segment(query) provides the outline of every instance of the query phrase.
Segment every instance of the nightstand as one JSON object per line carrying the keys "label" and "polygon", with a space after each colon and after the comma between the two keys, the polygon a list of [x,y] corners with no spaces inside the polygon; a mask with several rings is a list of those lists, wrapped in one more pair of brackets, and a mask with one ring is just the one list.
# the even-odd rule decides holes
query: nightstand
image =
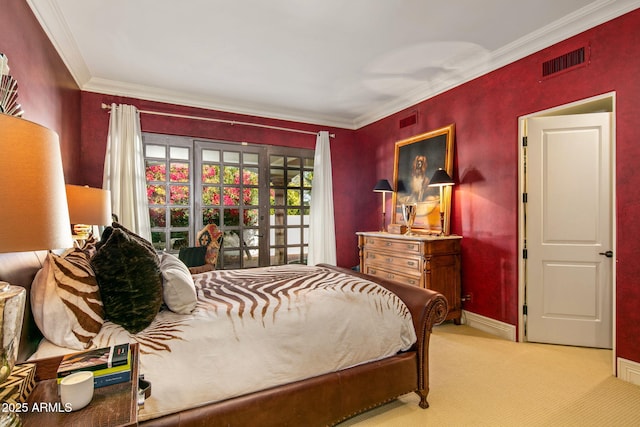
{"label": "nightstand", "polygon": [[357,232],[358,240],[361,272],[370,275],[391,281],[434,290],[442,294],[447,300],[449,309],[446,320],[454,320],[455,324],[460,324],[461,318],[461,273],[460,246],[461,236],[404,235],[381,232]]}
{"label": "nightstand", "polygon": [[73,412],[64,412],[61,406],[56,378],[57,369],[63,356],[60,356],[30,361],[28,362],[36,364],[36,385],[28,397],[27,404],[28,411],[19,413],[24,427],[63,426],[136,426],[138,414],[137,394],[138,382],[138,344],[134,342],[131,346],[132,364],[131,381],[95,389],[93,398],[90,404],[83,409]]}

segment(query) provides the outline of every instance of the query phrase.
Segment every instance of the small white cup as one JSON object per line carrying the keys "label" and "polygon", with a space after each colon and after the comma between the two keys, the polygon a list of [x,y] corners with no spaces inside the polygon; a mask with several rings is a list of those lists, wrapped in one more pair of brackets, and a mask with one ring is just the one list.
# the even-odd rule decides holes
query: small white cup
{"label": "small white cup", "polygon": [[89,404],[92,399],[94,391],[94,376],[92,371],[81,371],[69,375],[63,378],[60,383],[60,391],[61,401],[65,408],[69,408],[72,412],[83,408]]}

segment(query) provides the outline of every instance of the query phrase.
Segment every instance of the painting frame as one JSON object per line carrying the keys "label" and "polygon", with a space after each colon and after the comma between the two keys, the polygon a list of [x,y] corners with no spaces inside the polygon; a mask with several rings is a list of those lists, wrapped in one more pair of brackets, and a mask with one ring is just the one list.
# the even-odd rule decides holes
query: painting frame
{"label": "painting frame", "polygon": [[[440,192],[438,187],[428,187],[428,182],[438,168],[442,168],[453,178],[453,169],[455,129],[455,123],[395,142],[393,183],[395,190],[392,197],[392,223],[404,223],[402,212],[402,203],[416,203],[418,212],[411,230],[419,234],[450,234],[451,186],[444,186],[442,200],[440,200]],[[440,206],[444,214],[444,227],[440,225]]]}

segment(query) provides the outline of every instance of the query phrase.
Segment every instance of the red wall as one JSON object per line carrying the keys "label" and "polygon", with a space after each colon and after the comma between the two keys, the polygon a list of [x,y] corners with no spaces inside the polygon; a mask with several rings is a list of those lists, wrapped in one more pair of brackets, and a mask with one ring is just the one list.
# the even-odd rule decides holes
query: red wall
{"label": "red wall", "polygon": [[72,77],[24,0],[3,0],[0,12],[0,51],[9,58],[10,74],[18,81],[18,100],[25,113],[23,118],[45,126],[57,132],[60,138],[65,177],[68,183],[75,183],[79,169],[79,153],[78,149],[80,138],[80,91]]}
{"label": "red wall", "polygon": [[[455,178],[458,184],[454,188],[452,232],[463,236],[463,292],[473,292],[474,300],[463,307],[467,310],[514,325],[518,324],[518,205],[520,198],[517,181],[519,160],[518,137],[518,118],[524,115],[612,91],[616,92],[617,249],[615,248],[617,260],[617,351],[619,356],[640,362],[640,278],[640,264],[636,259],[640,249],[638,238],[640,230],[640,176],[637,172],[640,146],[637,142],[640,88],[640,9],[630,13],[410,108],[358,130],[356,137],[358,144],[376,152],[378,176],[392,177],[395,141],[452,123],[456,123],[455,160]],[[541,81],[541,63],[586,44],[591,45],[591,59],[588,66]],[[419,119],[416,125],[399,131],[398,120],[408,115],[410,111],[417,111]],[[372,201],[370,209],[375,210],[377,205]]]}

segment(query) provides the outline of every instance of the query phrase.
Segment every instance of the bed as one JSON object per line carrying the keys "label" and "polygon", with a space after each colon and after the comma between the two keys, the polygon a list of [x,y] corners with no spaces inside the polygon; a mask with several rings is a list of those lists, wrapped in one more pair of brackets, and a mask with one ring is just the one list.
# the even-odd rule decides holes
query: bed
{"label": "bed", "polygon": [[[152,384],[152,395],[139,412],[140,424],[153,426],[222,425],[332,425],[410,392],[417,392],[422,409],[428,407],[429,378],[428,355],[431,328],[446,318],[447,304],[443,295],[428,290],[387,282],[345,269],[327,265],[309,266],[295,265],[257,269],[213,271],[193,276],[198,302],[191,314],[177,314],[164,308],[144,330],[133,334],[106,320],[92,342],[93,347],[128,341],[140,344],[140,369]],[[30,289],[35,276],[50,255],[45,252],[0,254],[0,279]],[[26,308],[18,359],[23,360],[74,351],[49,343],[36,325],[29,302]],[[358,325],[353,322],[360,310],[366,323]],[[265,330],[271,330],[269,340],[261,341]],[[180,363],[175,361],[180,355],[188,357]],[[319,345],[330,342],[329,350]],[[367,335],[375,337],[374,341],[366,341]],[[332,318],[335,323],[322,325]]]}

